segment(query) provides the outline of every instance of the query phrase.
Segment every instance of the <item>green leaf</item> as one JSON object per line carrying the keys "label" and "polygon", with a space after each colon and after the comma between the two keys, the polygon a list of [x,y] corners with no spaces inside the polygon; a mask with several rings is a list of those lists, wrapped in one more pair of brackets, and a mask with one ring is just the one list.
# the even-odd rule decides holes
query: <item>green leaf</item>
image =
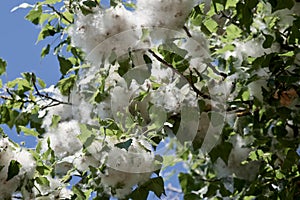
{"label": "green leaf", "polygon": [[148,181],[147,188],[149,188],[151,192],[152,191],[153,191],[155,195],[159,198],[160,198],[162,194],[165,194],[164,186],[164,182],[162,177],[155,177],[157,178],[153,178]]}
{"label": "green leaf", "polygon": [[270,48],[272,46],[274,39],[271,35],[265,35],[265,39],[266,38],[263,44],[263,48]]}
{"label": "green leaf", "polygon": [[11,161],[8,168],[8,175],[6,181],[8,181],[12,179],[14,177],[19,174],[20,169],[22,166],[19,162],[15,160],[11,160]]}
{"label": "green leaf", "polygon": [[7,83],[7,87],[10,88],[15,88],[17,85],[17,90],[16,92],[21,95],[22,95],[27,91],[31,90],[32,88],[30,82],[28,80],[20,78],[18,78],[14,80]]}
{"label": "green leaf", "polygon": [[149,180],[145,183],[137,188],[137,189],[133,191],[129,197],[135,200],[147,199],[148,194],[151,190],[159,199],[163,193],[165,196],[164,183],[163,178],[161,177],[156,177]]}
{"label": "green leaf", "polygon": [[58,55],[57,57],[59,62],[60,68],[60,73],[61,71],[62,75],[66,75],[68,71],[72,68],[73,65],[71,61],[63,57],[61,57]]}
{"label": "green leaf", "polygon": [[83,6],[80,6],[80,9],[83,15],[93,14],[92,13],[94,12],[92,10],[88,9]]}
{"label": "green leaf", "polygon": [[206,35],[210,35],[213,33],[207,28],[209,27],[205,26],[205,24],[201,24],[201,31]]}
{"label": "green leaf", "polygon": [[41,57],[43,58],[47,55],[48,55],[50,50],[50,46],[48,43],[47,46],[42,49],[41,53]]}
{"label": "green leaf", "polygon": [[297,153],[295,153],[297,152],[293,150],[289,150],[284,161],[282,166],[282,170],[286,172],[290,172],[293,166],[299,161],[299,157]]}
{"label": "green leaf", "polygon": [[23,131],[25,135],[29,135],[37,137],[39,136],[39,133],[33,129],[30,129],[24,126],[17,126],[21,129],[22,133]]}
{"label": "green leaf", "polygon": [[111,0],[110,3],[110,4],[112,7],[116,7],[118,5],[119,1],[120,0]]}
{"label": "green leaf", "polygon": [[80,124],[79,127],[80,125],[80,134],[78,135],[78,139],[82,142],[84,147],[86,148],[90,146],[94,140],[96,136],[94,135],[92,131],[88,129],[87,125]]}
{"label": "green leaf", "polygon": [[180,173],[178,177],[182,190],[184,194],[187,194],[193,191],[193,190],[197,190],[197,184],[195,184],[195,181],[192,175],[190,174],[184,173]]}
{"label": "green leaf", "polygon": [[118,62],[120,66],[118,69],[118,71],[119,75],[123,77],[129,70],[131,67],[131,59],[129,58],[125,58],[127,59],[118,59]]}
{"label": "green leaf", "polygon": [[38,83],[39,84],[41,88],[46,88],[46,84],[42,79],[38,78],[37,77]]}
{"label": "green leaf", "polygon": [[220,144],[213,148],[209,154],[213,163],[214,162],[220,157],[227,165],[228,163],[228,158],[233,147],[234,146],[230,143],[228,142],[224,142]]}
{"label": "green leaf", "polygon": [[48,24],[46,24],[41,30],[38,36],[38,38],[36,42],[38,42],[44,39],[49,36],[54,36],[57,32],[57,30],[52,25]]}
{"label": "green leaf", "polygon": [[45,3],[48,4],[55,4],[60,2],[63,0],[45,0]]}
{"label": "green leaf", "polygon": [[85,194],[79,187],[75,185],[75,186],[72,187],[72,190],[76,196],[76,200],[86,200],[86,198]]}
{"label": "green leaf", "polygon": [[244,2],[239,2],[236,7],[238,19],[240,20],[242,26],[246,28],[247,31],[250,31],[250,27],[253,21],[253,14],[252,9],[258,4],[258,0],[247,0]]}
{"label": "green leaf", "polygon": [[66,11],[61,14],[65,17],[61,19],[63,23],[69,25],[71,21],[72,23],[74,19],[74,15],[68,11]]}
{"label": "green leaf", "polygon": [[42,7],[43,6],[39,5],[37,6],[30,11],[25,17],[27,20],[32,22],[33,24],[38,25],[40,20],[40,18],[42,14]]}
{"label": "green leaf", "polygon": [[5,60],[4,62],[4,60],[0,58],[0,75],[1,75],[6,72],[6,70],[7,64]]}
{"label": "green leaf", "polygon": [[73,87],[75,83],[76,79],[77,76],[73,74],[68,77],[63,79],[58,82],[57,86],[60,90],[61,93],[66,96],[70,94],[71,90]]}
{"label": "green leaf", "polygon": [[269,2],[272,6],[272,12],[274,12],[278,10],[285,9],[285,8],[290,9],[294,6],[294,0],[269,0]]}
{"label": "green leaf", "polygon": [[84,1],[83,4],[88,7],[90,8],[97,7],[97,3],[95,1],[89,0],[88,1]]}
{"label": "green leaf", "polygon": [[228,51],[234,51],[235,49],[234,45],[230,44],[225,45],[223,48],[217,50],[217,51],[214,52],[214,54],[222,54]]}
{"label": "green leaf", "polygon": [[113,146],[115,146],[121,149],[126,149],[128,152],[128,149],[131,145],[132,143],[132,139],[130,139],[124,142],[118,143]]}
{"label": "green leaf", "polygon": [[[233,40],[240,37],[242,33],[242,30],[237,26],[233,24],[230,24],[230,25],[226,27],[226,38],[230,40]],[[226,44],[229,45],[233,45],[231,44]]]}
{"label": "green leaf", "polygon": [[51,127],[53,128],[57,128],[59,121],[60,123],[61,117],[57,115],[53,115],[52,120]]}
{"label": "green leaf", "polygon": [[218,27],[218,23],[211,18],[206,21],[204,23],[205,26],[200,27],[203,28],[205,31],[205,27],[209,32],[207,33],[212,33],[216,32],[216,31]]}
{"label": "green leaf", "polygon": [[46,186],[50,186],[50,182],[49,181],[46,177],[39,176],[35,178],[35,180],[39,185]]}

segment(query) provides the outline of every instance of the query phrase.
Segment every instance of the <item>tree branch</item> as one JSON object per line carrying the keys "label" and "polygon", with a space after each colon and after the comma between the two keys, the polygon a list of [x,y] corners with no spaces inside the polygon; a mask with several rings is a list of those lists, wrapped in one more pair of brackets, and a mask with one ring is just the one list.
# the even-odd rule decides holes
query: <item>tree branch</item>
{"label": "tree branch", "polygon": [[191,38],[192,36],[187,27],[185,25],[183,28],[187,35],[187,36]]}
{"label": "tree branch", "polygon": [[198,96],[200,96],[206,99],[210,99],[209,95],[207,95],[203,93],[198,89],[195,86],[192,82],[191,79],[186,78],[186,77],[175,69],[173,65],[169,63],[156,54],[155,52],[150,49],[148,51],[160,62],[171,69],[173,69],[171,70],[182,78],[186,80],[190,86],[197,95]]}
{"label": "tree branch", "polygon": [[69,105],[73,105],[69,102],[67,102],[61,101],[49,96],[48,94],[44,94],[40,93],[40,92],[36,85],[35,75],[33,73],[32,76],[32,83],[37,95],[38,96],[52,101],[52,102],[48,104],[50,105],[45,106],[42,108],[41,108],[42,110],[50,107],[56,106],[62,104]]}
{"label": "tree branch", "polygon": [[47,4],[48,7],[52,9],[52,11],[53,11],[58,15],[69,23],[71,24],[74,23],[67,18],[61,13],[55,9],[55,7],[49,4]]}

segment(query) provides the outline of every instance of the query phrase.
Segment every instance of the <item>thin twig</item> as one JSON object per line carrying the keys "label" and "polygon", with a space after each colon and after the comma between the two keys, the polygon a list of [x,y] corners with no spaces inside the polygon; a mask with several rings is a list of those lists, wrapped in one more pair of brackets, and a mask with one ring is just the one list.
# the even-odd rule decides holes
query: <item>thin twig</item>
{"label": "thin twig", "polygon": [[[6,87],[6,91],[9,95],[10,96],[1,95],[0,98],[5,100],[9,100],[24,103],[22,104],[29,103],[35,103],[35,101],[28,99],[30,100],[26,100],[19,98],[21,99],[16,99],[13,93],[7,88]],[[28,97],[24,94],[27,99]]]}
{"label": "thin twig", "polygon": [[171,70],[182,78],[186,80],[190,86],[194,91],[197,95],[198,96],[200,96],[204,98],[208,98],[210,97],[204,94],[198,89],[197,89],[191,81],[192,80],[187,79],[185,76],[175,69],[173,65],[169,63],[156,54],[155,52],[150,49],[148,51],[160,62],[171,69],[173,69]]}
{"label": "thin twig", "polygon": [[184,31],[186,32],[187,36],[191,38],[192,36],[187,27],[185,26],[183,26]]}
{"label": "thin twig", "polygon": [[[37,96],[42,97],[46,99],[53,101],[47,106],[46,107],[50,107],[55,106],[60,104],[71,105],[73,105],[69,102],[66,102],[58,100],[54,98],[53,98],[46,94],[47,95],[40,93],[40,92],[36,85],[35,75],[33,73],[32,79],[32,83],[36,92]],[[54,102],[57,104],[52,104]],[[43,108],[44,110],[45,108],[45,107]]]}
{"label": "thin twig", "polygon": [[55,9],[55,7],[49,4],[46,5],[50,8],[58,15],[69,23],[71,24],[74,23],[67,18],[61,13]]}

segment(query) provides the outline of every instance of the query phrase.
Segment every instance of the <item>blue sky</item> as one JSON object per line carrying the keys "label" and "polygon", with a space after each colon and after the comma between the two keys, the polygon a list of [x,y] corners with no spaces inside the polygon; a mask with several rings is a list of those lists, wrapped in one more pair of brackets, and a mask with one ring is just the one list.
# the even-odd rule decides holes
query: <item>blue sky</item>
{"label": "blue sky", "polygon": [[[36,45],[36,40],[40,30],[39,27],[35,26],[30,22],[24,19],[29,9],[19,9],[15,12],[11,12],[12,9],[25,1],[20,0],[0,0],[0,23],[2,27],[0,33],[0,57],[6,61],[8,65],[6,74],[1,77],[1,78],[4,83],[19,77],[22,72],[34,72],[39,77],[43,79],[48,85],[54,84],[60,79],[58,62],[55,56],[48,56],[41,60],[40,54],[41,50],[46,43],[42,42]],[[35,147],[35,139],[31,137],[24,137],[22,134],[18,136],[14,130],[10,130],[4,126],[5,133],[9,134],[10,138],[19,143],[25,141],[27,147]],[[32,0],[27,3],[35,3]]]}
{"label": "blue sky", "polygon": [[[48,56],[43,59],[40,58],[40,53],[42,48],[46,43],[41,42],[35,46],[36,41],[39,31],[39,27],[35,26],[30,22],[24,19],[29,9],[19,9],[13,13],[9,11],[16,6],[17,6],[23,2],[22,0],[0,0],[0,6],[1,9],[0,14],[0,20],[2,27],[0,33],[1,34],[0,41],[0,57],[7,61],[8,65],[7,70],[7,75],[3,77],[3,81],[12,80],[20,76],[20,72],[30,71],[35,73],[45,81],[48,85],[56,83],[59,78],[59,72],[58,63],[55,56]],[[28,3],[34,2],[36,1],[28,1]]]}
{"label": "blue sky", "polygon": [[[11,13],[11,9],[25,2],[22,0],[0,0],[0,21],[1,25],[0,38],[0,58],[5,59],[8,65],[6,74],[1,77],[1,78],[4,83],[21,76],[20,73],[25,72],[33,72],[47,83],[47,87],[53,84],[56,84],[60,77],[59,66],[56,56],[50,54],[43,59],[40,57],[40,53],[43,47],[49,42],[53,42],[53,38],[47,41],[36,44],[36,40],[40,30],[39,27],[24,19],[29,9],[19,9]],[[15,131],[2,126],[4,130],[12,140],[19,143],[25,140],[25,147],[34,148],[36,143],[35,138],[22,135],[18,135]],[[177,166],[165,171],[170,174],[173,168],[176,174],[183,169],[180,163],[176,165]],[[173,176],[167,183],[172,183],[178,186],[177,176]],[[28,0],[27,3],[32,4],[38,1]],[[152,194],[148,199],[156,199]],[[106,3],[108,1],[102,1],[102,3]]]}

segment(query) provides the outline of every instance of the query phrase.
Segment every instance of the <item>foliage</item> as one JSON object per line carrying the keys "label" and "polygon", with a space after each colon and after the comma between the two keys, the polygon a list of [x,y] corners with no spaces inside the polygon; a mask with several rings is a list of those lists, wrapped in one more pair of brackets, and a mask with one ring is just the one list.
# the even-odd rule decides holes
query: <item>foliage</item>
{"label": "foliage", "polygon": [[[159,198],[170,195],[172,190],[164,184],[165,177],[161,176],[164,168],[180,162],[185,164],[187,172],[178,174],[181,190],[173,191],[185,199],[300,199],[299,176],[299,156],[297,152],[299,144],[300,108],[300,86],[300,3],[293,0],[215,0],[202,2],[185,0],[121,1],[111,1],[109,9],[103,6],[103,1],[93,0],[44,0],[31,5],[25,3],[16,8],[30,8],[26,19],[42,28],[36,42],[44,40],[49,42],[41,51],[42,58],[53,52],[57,57],[62,79],[54,86],[46,87],[45,83],[33,73],[23,72],[21,77],[1,84],[0,120],[10,128],[16,128],[17,134],[21,132],[36,137],[39,141],[34,149],[20,147],[8,138],[1,129],[0,148],[0,199],[9,199],[13,196],[25,199],[108,199],[112,196],[122,199],[147,199],[151,191]],[[0,58],[0,76],[5,72],[7,63]],[[163,145],[172,151],[172,155],[164,155],[160,149]],[[61,39],[57,44],[50,41],[52,37]]]}

